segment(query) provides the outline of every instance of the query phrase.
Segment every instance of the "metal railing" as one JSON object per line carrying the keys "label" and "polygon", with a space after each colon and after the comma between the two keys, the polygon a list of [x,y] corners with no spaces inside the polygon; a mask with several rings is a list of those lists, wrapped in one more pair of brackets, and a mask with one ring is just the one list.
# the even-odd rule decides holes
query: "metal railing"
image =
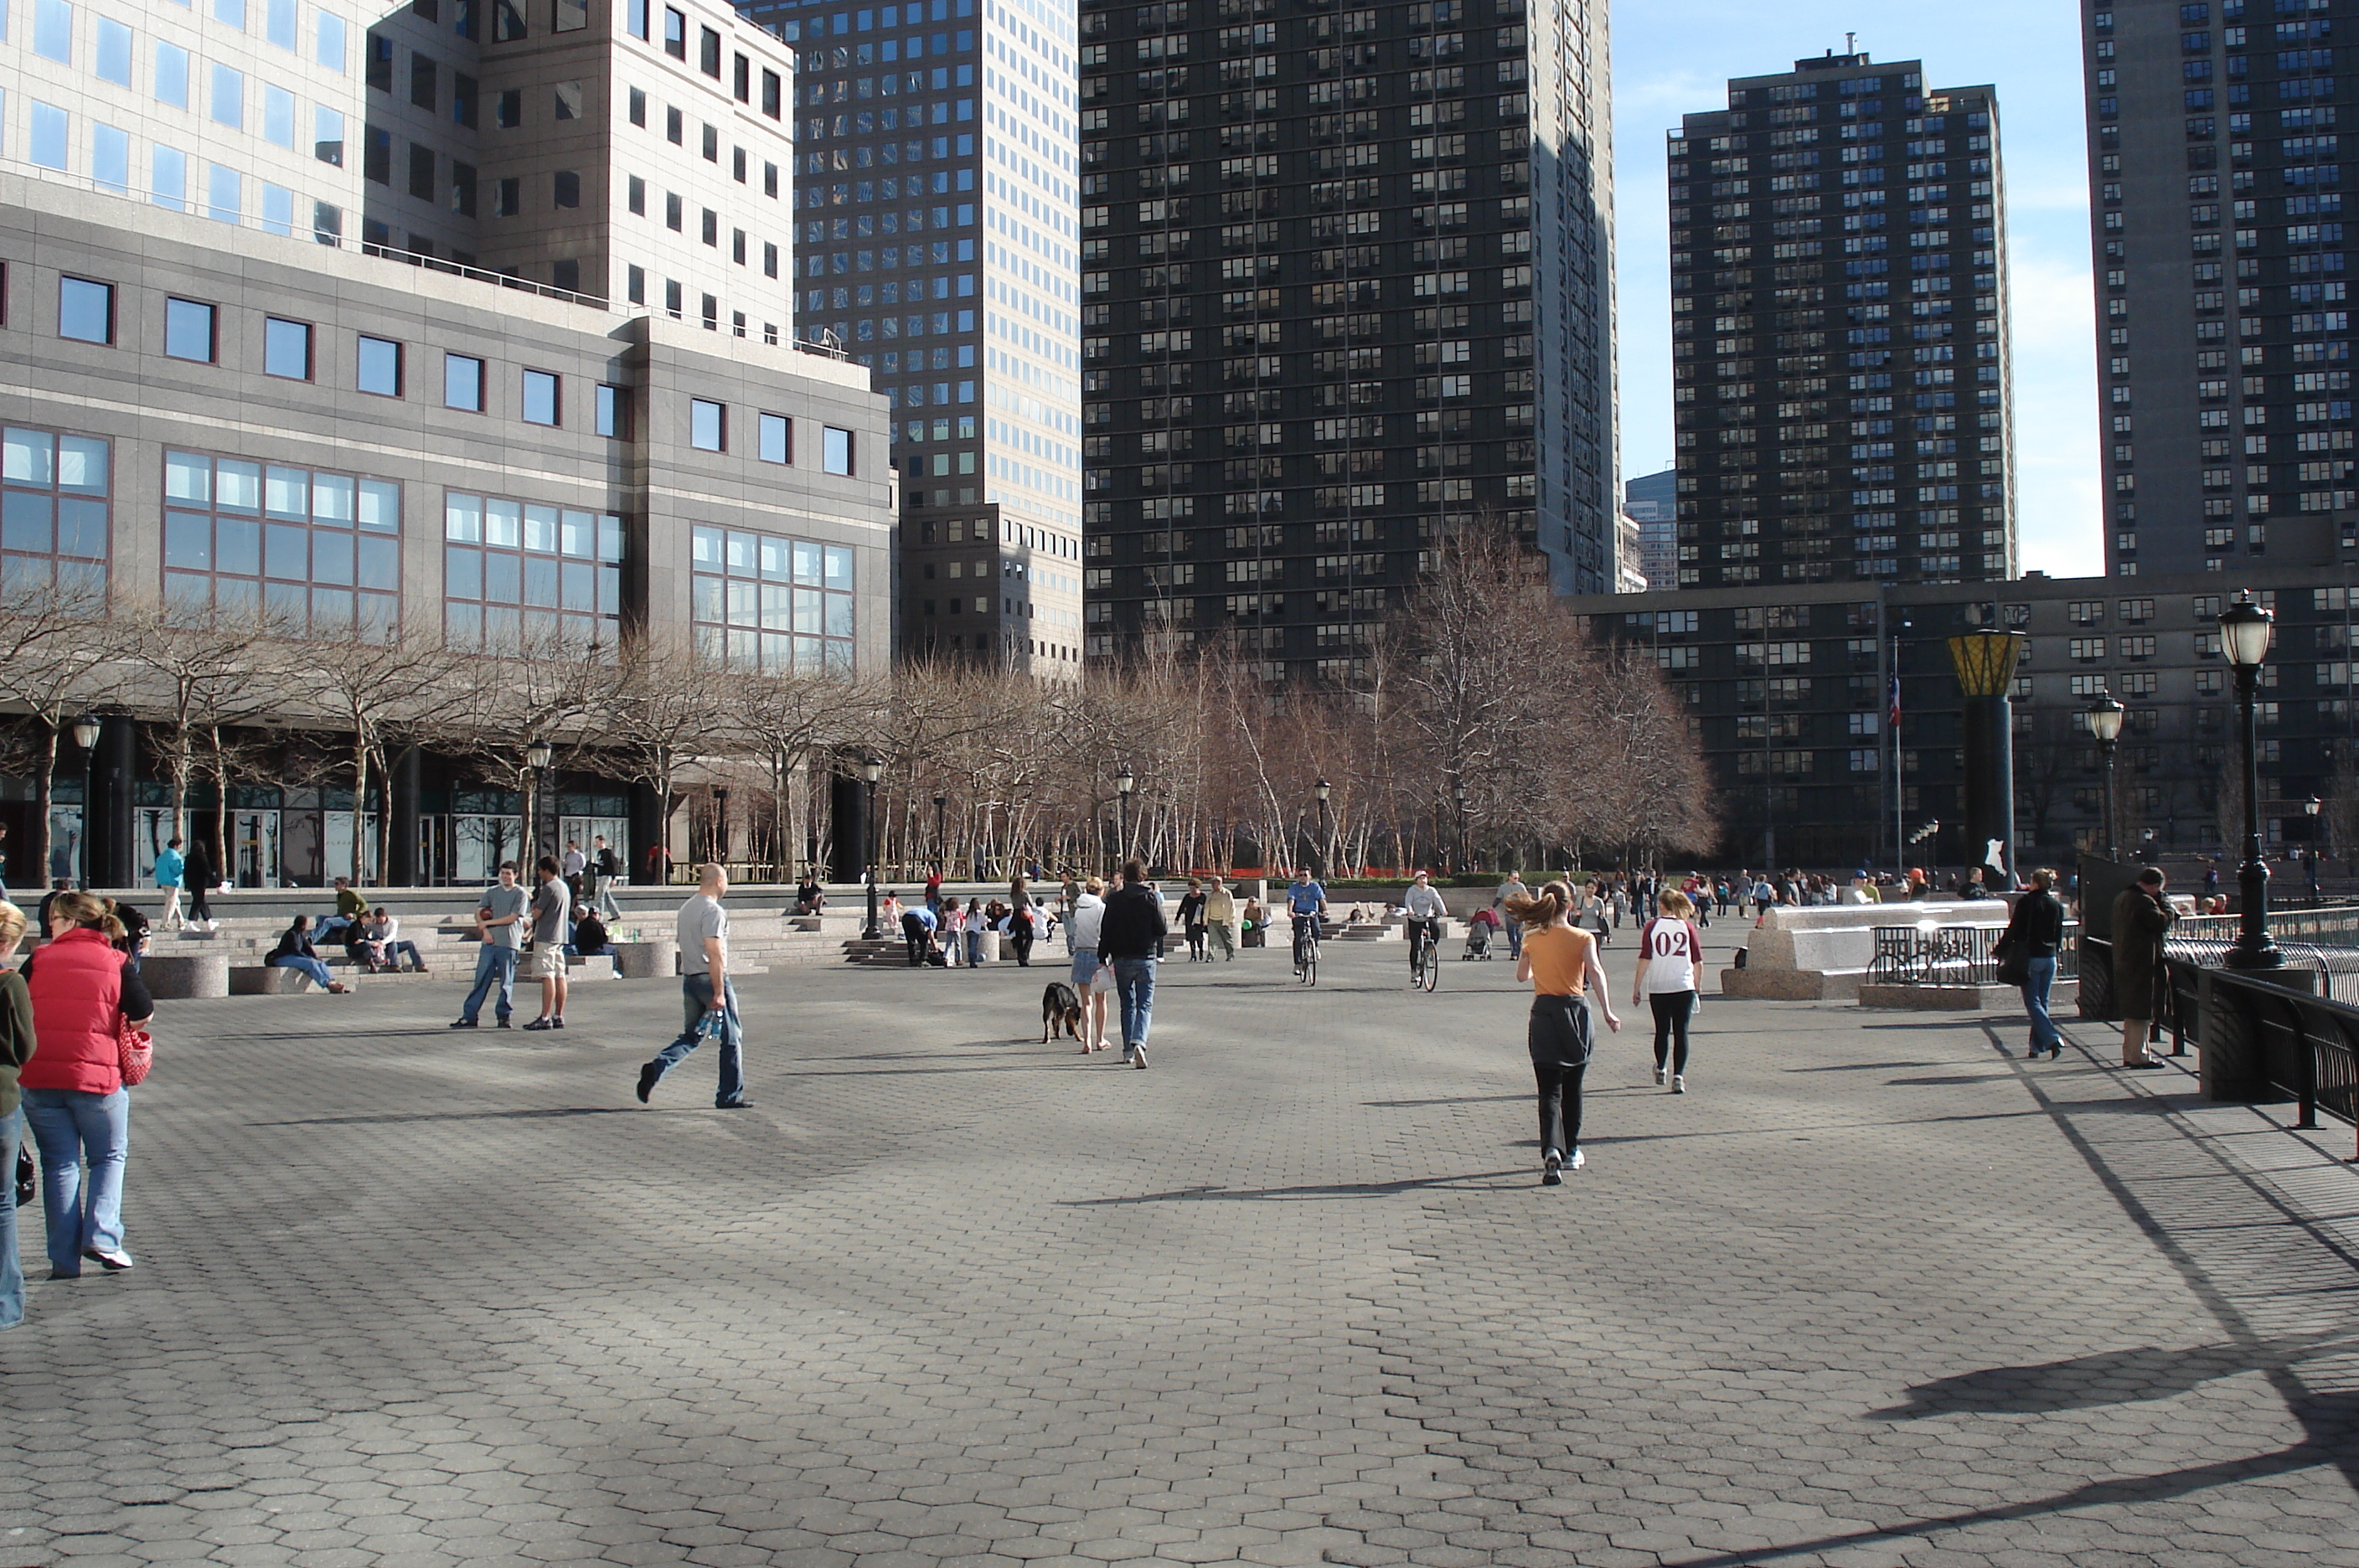
{"label": "metal railing", "polygon": [[2338,997],[2316,995],[2175,953],[2166,955],[2169,1017],[2161,1021],[2173,1036],[2173,1054],[2183,1054],[2188,1041],[2239,1062],[2241,1082],[2213,1084],[2215,1098],[2271,1090],[2292,1096],[2298,1105],[2298,1127],[2315,1128],[2320,1109],[2345,1122],[2359,1123],[2359,1007]]}
{"label": "metal railing", "polygon": [[[1912,925],[1874,928],[1875,948],[1867,977],[1870,984],[1953,986],[2001,985],[1992,949],[2006,928],[2002,925]],[[2080,923],[2067,920],[2060,945],[2057,980],[2078,978]]]}

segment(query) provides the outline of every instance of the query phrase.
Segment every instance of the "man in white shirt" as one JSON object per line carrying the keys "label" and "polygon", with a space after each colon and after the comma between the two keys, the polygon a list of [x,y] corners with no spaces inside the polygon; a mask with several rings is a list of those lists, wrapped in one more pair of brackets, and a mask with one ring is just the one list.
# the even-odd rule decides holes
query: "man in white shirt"
{"label": "man in white shirt", "polygon": [[725,872],[717,863],[701,866],[698,892],[679,910],[676,931],[681,977],[684,1019],[682,1033],[642,1067],[636,1088],[637,1098],[644,1104],[663,1076],[701,1045],[709,1032],[720,1047],[716,1109],[749,1108],[755,1103],[745,1097],[742,1063],[742,1037],[735,994],[728,979],[728,916],[721,902],[728,887]]}
{"label": "man in white shirt", "polygon": [[1411,886],[1406,890],[1403,900],[1409,949],[1410,988],[1417,989],[1419,960],[1427,944],[1439,942],[1440,930],[1440,921],[1448,912],[1442,895],[1430,885],[1429,874],[1421,870],[1416,873]]}
{"label": "man in white shirt", "polygon": [[1495,890],[1492,908],[1500,910],[1507,936],[1510,958],[1520,958],[1523,927],[1521,921],[1506,912],[1504,906],[1510,898],[1521,898],[1528,896],[1517,871],[1512,868]]}

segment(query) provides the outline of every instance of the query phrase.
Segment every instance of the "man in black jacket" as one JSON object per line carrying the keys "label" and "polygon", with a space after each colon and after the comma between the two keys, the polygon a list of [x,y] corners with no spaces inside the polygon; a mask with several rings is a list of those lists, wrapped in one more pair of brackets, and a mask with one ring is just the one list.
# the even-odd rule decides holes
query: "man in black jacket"
{"label": "man in black jacket", "polygon": [[1145,1069],[1157,964],[1169,930],[1159,898],[1149,884],[1144,864],[1135,858],[1123,865],[1121,887],[1108,898],[1098,937],[1098,953],[1114,969],[1124,1047],[1124,1061],[1140,1071]]}

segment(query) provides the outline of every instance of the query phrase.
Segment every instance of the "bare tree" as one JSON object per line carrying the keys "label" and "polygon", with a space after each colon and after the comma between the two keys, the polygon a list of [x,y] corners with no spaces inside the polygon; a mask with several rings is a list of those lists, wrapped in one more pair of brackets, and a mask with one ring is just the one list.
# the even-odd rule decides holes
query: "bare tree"
{"label": "bare tree", "polygon": [[739,677],[711,665],[680,642],[636,641],[625,646],[611,688],[601,695],[599,718],[607,758],[621,765],[626,777],[653,789],[659,800],[659,842],[668,845],[683,768],[705,752],[730,752],[732,742],[729,688]]}
{"label": "bare tree", "polygon": [[[310,646],[299,651],[318,657],[302,683],[305,706],[342,727],[347,746],[346,764],[352,787],[351,828],[354,882],[365,881],[368,794],[373,777],[383,778],[387,770],[387,736],[404,723],[417,724],[437,692],[445,689],[448,656],[440,648],[439,632],[409,624],[382,642],[360,641]],[[376,859],[379,877],[385,877],[390,860],[391,811],[379,812]]]}
{"label": "bare tree", "polygon": [[49,877],[54,779],[60,734],[71,714],[98,700],[111,686],[109,662],[117,648],[119,626],[108,615],[103,593],[75,587],[52,585],[24,593],[11,592],[0,612],[0,693],[25,708],[36,730],[30,750],[35,789],[31,851],[44,886]]}
{"label": "bare tree", "polygon": [[263,615],[218,616],[152,606],[117,615],[128,697],[152,717],[147,729],[168,786],[173,836],[185,836],[185,801],[191,779],[203,766],[217,781],[214,835],[226,860],[231,730],[280,711],[291,691],[290,676],[300,665],[282,619]]}

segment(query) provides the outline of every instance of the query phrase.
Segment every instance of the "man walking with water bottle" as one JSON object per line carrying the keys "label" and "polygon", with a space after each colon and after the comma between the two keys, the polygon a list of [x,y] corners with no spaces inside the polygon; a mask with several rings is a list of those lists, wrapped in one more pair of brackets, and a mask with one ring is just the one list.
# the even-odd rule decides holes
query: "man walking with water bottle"
{"label": "man walking with water bottle", "polygon": [[735,994],[728,980],[727,915],[721,902],[728,886],[724,869],[715,863],[701,866],[698,892],[681,907],[677,919],[677,935],[681,978],[684,1020],[681,1034],[642,1067],[636,1088],[637,1099],[647,1104],[654,1086],[674,1067],[709,1038],[720,1048],[715,1108],[748,1108],[755,1103],[745,1097],[742,1063],[742,1037]]}

